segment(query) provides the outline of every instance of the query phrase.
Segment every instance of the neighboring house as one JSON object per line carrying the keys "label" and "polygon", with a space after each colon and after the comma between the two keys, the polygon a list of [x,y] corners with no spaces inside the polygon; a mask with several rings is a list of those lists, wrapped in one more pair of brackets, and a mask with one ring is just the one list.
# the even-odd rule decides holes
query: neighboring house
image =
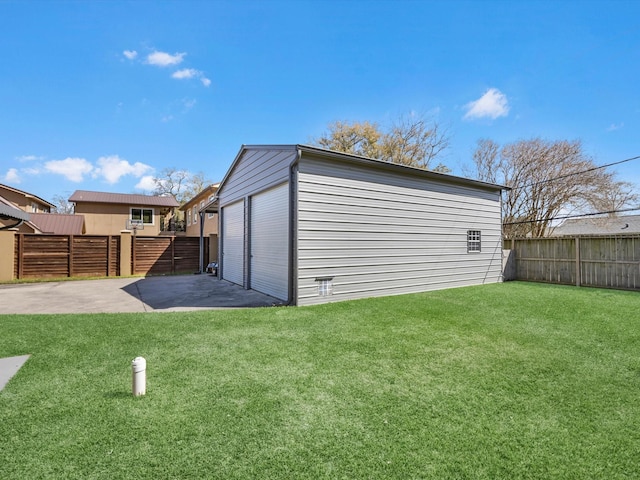
{"label": "neighboring house", "polygon": [[218,209],[220,213],[220,277],[298,306],[342,300],[410,293],[453,287],[499,282],[502,277],[501,186],[302,145],[280,146],[243,146],[220,185],[215,205],[204,207],[208,211]]}
{"label": "neighboring house", "polygon": [[84,216],[86,234],[107,235],[117,235],[128,227],[128,220],[134,220],[143,222],[143,229],[137,234],[148,236],[154,236],[167,229],[175,210],[179,205],[173,196],[152,196],[136,194],[124,194],[77,190],[68,200],[75,204],[74,213]]}
{"label": "neighboring house", "polygon": [[184,211],[186,236],[200,236],[202,227],[202,232],[204,236],[214,235],[218,235],[218,217],[217,213],[205,213],[200,211],[208,204],[214,200],[219,184],[213,184],[208,186],[184,204],[179,210]]}
{"label": "neighboring house", "polygon": [[550,236],[576,236],[599,235],[615,235],[640,234],[640,215],[624,215],[626,216],[608,217],[594,217],[567,219],[560,225],[556,227],[551,231]]}
{"label": "neighboring house", "polygon": [[[28,222],[30,222],[31,214],[38,213],[49,213],[55,206],[39,197],[29,193],[6,185],[0,184],[0,228],[4,229],[11,228],[15,228],[20,232],[27,233],[31,233],[38,229]],[[23,214],[16,213],[15,210],[23,211]]]}
{"label": "neighboring house", "polygon": [[6,185],[0,184],[0,196],[18,208],[28,213],[50,213],[52,209],[55,209],[55,205],[37,196]]}

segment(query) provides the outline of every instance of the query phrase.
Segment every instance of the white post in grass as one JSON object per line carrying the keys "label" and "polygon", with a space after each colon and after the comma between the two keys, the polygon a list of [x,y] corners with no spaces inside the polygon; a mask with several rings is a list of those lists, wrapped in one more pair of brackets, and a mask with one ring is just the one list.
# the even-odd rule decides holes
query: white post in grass
{"label": "white post in grass", "polygon": [[146,391],[146,362],[145,358],[141,357],[136,357],[132,362],[132,390],[133,396],[138,396],[145,395]]}

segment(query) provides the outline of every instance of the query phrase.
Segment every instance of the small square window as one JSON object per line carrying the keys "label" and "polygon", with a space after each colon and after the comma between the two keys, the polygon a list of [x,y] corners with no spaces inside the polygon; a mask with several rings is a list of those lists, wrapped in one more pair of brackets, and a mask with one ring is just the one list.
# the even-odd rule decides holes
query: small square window
{"label": "small square window", "polygon": [[318,296],[329,296],[333,294],[333,277],[329,278],[317,278],[316,281],[318,288]]}
{"label": "small square window", "polygon": [[477,252],[481,252],[481,231],[475,230],[468,230],[467,233],[467,249],[468,253]]}

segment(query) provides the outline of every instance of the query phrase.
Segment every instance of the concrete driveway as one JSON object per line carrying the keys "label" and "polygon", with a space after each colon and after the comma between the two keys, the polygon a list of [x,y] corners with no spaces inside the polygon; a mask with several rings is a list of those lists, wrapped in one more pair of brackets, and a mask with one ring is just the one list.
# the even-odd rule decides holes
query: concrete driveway
{"label": "concrete driveway", "polygon": [[119,278],[95,280],[81,280],[27,284],[0,285],[0,314],[69,313],[110,313],[127,312],[178,311],[230,308],[258,307],[282,305],[281,300],[250,290],[246,290],[239,286],[217,278],[209,274],[198,275],[165,276],[138,278]]}

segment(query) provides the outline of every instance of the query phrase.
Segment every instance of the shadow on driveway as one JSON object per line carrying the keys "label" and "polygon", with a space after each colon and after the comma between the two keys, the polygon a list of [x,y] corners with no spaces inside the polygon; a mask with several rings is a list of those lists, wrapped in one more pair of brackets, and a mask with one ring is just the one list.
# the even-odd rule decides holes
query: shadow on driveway
{"label": "shadow on driveway", "polygon": [[133,296],[138,298],[151,310],[175,311],[180,310],[253,307],[261,307],[283,305],[282,301],[270,296],[251,290],[246,290],[242,287],[208,274],[171,276],[161,277],[145,277],[123,287],[122,290]]}

